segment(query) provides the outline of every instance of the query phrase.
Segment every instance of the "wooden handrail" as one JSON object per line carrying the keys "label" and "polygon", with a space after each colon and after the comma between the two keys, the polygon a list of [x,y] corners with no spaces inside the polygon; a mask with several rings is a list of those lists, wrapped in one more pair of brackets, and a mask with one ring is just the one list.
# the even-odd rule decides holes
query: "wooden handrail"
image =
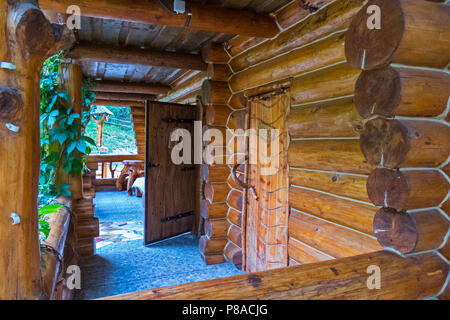
{"label": "wooden handrail", "polygon": [[69,207],[65,206],[58,209],[58,213],[52,214],[50,218],[49,223],[51,230],[49,236],[43,244],[56,251],[45,251],[42,255],[43,264],[42,267],[42,271],[44,290],[44,296],[49,299],[53,299],[55,288],[62,265],[63,254],[70,224],[70,211]]}
{"label": "wooden handrail", "polygon": [[[440,292],[446,280],[449,266],[436,253],[428,253],[405,258],[388,251],[380,251],[362,255],[310,264],[245,274],[224,278],[148,290],[103,298],[105,300],[120,300],[183,299],[187,300],[206,299],[220,300],[225,299],[233,300],[240,299],[421,299],[435,295]],[[369,289],[367,284],[372,282],[370,277],[374,275],[370,266],[380,267],[380,287]]]}
{"label": "wooden handrail", "polygon": [[105,162],[121,162],[125,160],[138,160],[142,159],[142,155],[134,154],[124,155],[120,154],[122,155],[91,155],[86,157],[87,161],[87,163],[93,163],[98,162],[96,163]]}

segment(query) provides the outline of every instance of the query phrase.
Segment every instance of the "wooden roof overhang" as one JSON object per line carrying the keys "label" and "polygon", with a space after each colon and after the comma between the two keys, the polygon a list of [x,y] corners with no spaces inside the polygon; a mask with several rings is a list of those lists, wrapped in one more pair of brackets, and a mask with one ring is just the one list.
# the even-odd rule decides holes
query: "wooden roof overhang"
{"label": "wooden roof overhang", "polygon": [[[83,75],[98,81],[95,92],[146,94],[155,95],[158,99],[162,98],[177,84],[177,80],[181,79],[191,72],[206,72],[207,66],[201,54],[203,48],[211,43],[224,43],[239,34],[259,38],[269,38],[278,33],[279,28],[270,14],[285,6],[290,0],[197,0],[187,1],[187,8],[192,15],[186,28],[187,14],[174,14],[165,10],[157,0],[136,0],[132,2],[117,0],[80,0],[75,3],[80,8],[81,18],[81,28],[76,31],[77,43],[67,56],[82,65]],[[65,23],[68,17],[65,10],[75,2],[70,0],[39,0],[40,7],[53,22]],[[140,84],[139,88],[129,88],[132,84]],[[106,90],[103,83],[109,86]]]}

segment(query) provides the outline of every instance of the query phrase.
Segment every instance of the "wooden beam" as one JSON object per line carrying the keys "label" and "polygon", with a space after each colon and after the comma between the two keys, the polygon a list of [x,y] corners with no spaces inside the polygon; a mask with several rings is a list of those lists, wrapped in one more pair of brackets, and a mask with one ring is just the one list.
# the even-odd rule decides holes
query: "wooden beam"
{"label": "wooden beam", "polygon": [[172,52],[157,50],[147,50],[135,48],[120,48],[108,46],[100,46],[93,44],[80,44],[69,52],[68,57],[76,60],[113,63],[130,65],[153,66],[191,70],[196,70],[207,71],[207,64],[203,62],[200,55]]}
{"label": "wooden beam", "polygon": [[137,107],[144,107],[145,103],[141,101],[137,101],[119,100],[107,100],[97,99],[91,104],[94,105],[108,106],[127,107],[132,107],[130,106]]}
{"label": "wooden beam", "polygon": [[[279,29],[274,20],[268,15],[248,11],[203,5],[190,2],[188,8],[191,15],[188,25],[190,29],[203,30],[219,33],[232,34],[241,34],[251,36],[269,38],[274,36],[278,33]],[[98,0],[94,3],[90,0],[78,0],[76,3],[80,10],[83,16],[108,19],[112,19],[157,25],[163,25],[184,28],[188,20],[188,16],[187,12],[183,14],[174,14],[167,11],[160,5],[157,0],[134,0],[132,4],[126,2],[111,0]],[[40,9],[58,12],[66,12],[67,8],[74,3],[72,0],[39,0]]]}
{"label": "wooden beam", "polygon": [[126,93],[147,94],[152,95],[167,94],[171,88],[169,86],[158,84],[136,83],[130,83],[114,81],[96,81],[94,86],[91,90],[95,92],[101,92],[122,93]]}
{"label": "wooden beam", "polygon": [[[107,300],[146,300],[159,299],[210,300],[273,299],[350,299],[421,299],[435,295],[443,288],[448,272],[448,265],[436,254],[430,253],[403,258],[391,252],[381,251],[345,258],[259,272],[245,274],[229,277],[143,291],[103,298]],[[381,273],[380,289],[369,289],[367,284],[370,283],[368,268],[372,265],[380,266]]]}
{"label": "wooden beam", "polygon": [[115,100],[120,101],[124,100],[133,101],[138,101],[155,100],[157,96],[148,94],[132,93],[124,93],[102,92],[96,92],[95,95],[96,99],[101,100]]}

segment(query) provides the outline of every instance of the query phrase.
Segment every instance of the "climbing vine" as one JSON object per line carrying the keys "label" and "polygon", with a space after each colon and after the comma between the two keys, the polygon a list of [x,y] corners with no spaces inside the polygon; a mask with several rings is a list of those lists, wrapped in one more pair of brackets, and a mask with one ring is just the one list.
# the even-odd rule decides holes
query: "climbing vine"
{"label": "climbing vine", "polygon": [[79,176],[83,171],[86,157],[91,151],[90,145],[96,145],[92,139],[84,135],[86,126],[89,120],[90,106],[95,99],[95,95],[90,89],[93,82],[89,79],[84,82],[82,88],[82,110],[81,114],[74,111],[68,94],[61,86],[62,80],[59,67],[63,62],[65,52],[61,52],[46,60],[41,71],[40,89],[41,93],[40,114],[40,121],[41,165],[39,185],[39,199],[42,204],[48,203],[57,196],[70,196],[69,183],[60,183],[55,179],[58,172],[62,170],[73,177]]}

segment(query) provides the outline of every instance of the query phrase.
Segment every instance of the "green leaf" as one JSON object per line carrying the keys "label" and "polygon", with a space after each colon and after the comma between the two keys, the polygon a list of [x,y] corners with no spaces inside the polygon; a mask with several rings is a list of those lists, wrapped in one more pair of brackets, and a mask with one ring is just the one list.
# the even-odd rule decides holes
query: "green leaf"
{"label": "green leaf", "polygon": [[63,205],[55,204],[51,204],[53,205],[47,205],[40,208],[38,212],[39,216],[41,216],[47,214],[57,213],[59,208],[63,207]]}
{"label": "green leaf", "polygon": [[76,141],[72,141],[68,146],[67,149],[67,153],[69,154],[73,152],[73,149],[74,151],[77,145],[77,142]]}
{"label": "green leaf", "polygon": [[86,153],[86,141],[80,139],[77,143],[77,150],[84,154]]}
{"label": "green leaf", "polygon": [[90,137],[86,136],[81,136],[80,139],[84,140],[89,143],[95,146],[96,146],[96,142]]}

